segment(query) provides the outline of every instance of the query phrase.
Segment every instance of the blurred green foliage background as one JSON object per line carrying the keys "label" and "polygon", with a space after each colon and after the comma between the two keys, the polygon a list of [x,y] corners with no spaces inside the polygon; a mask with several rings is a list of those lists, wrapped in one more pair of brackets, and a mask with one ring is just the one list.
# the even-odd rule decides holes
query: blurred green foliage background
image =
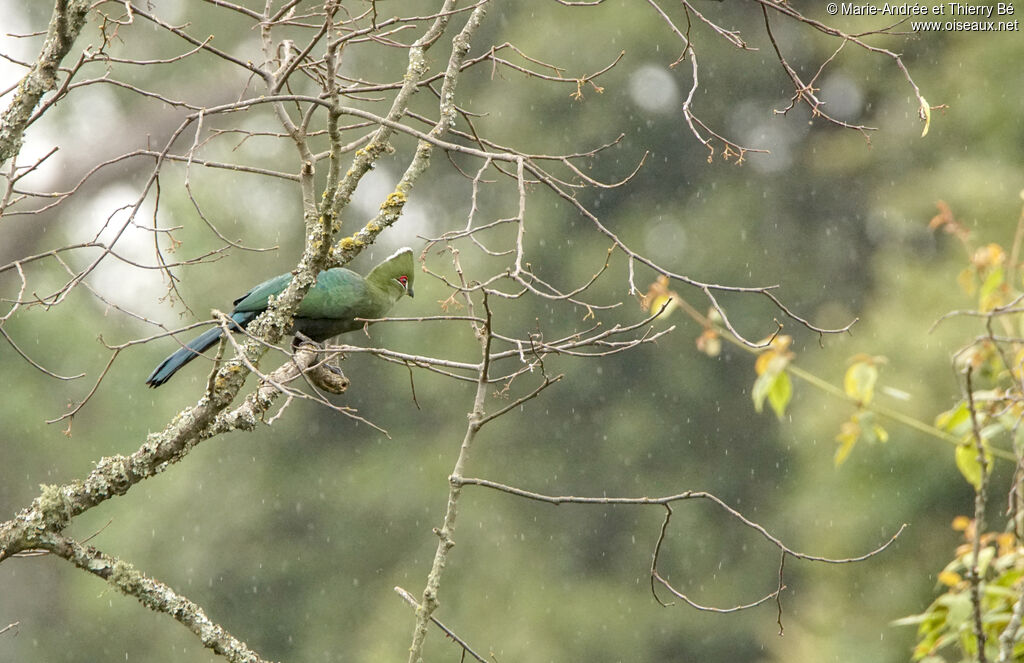
{"label": "blurred green foliage background", "polygon": [[[943,312],[972,305],[955,283],[965,257],[957,243],[927,230],[937,200],[944,199],[981,242],[1009,242],[1020,210],[1024,39],[1015,33],[926,33],[872,42],[899,51],[928,101],[942,105],[923,140],[913,92],[892,60],[847,46],[820,79],[821,94],[845,120],[880,127],[869,141],[796,110],[781,116],[792,88],[766,39],[760,10],[739,0],[698,5],[712,19],[741,33],[755,51],[738,51],[697,23],[692,35],[702,68],[695,112],[719,131],[748,146],[771,148],[739,165],[709,156],[687,129],[679,108],[690,86],[688,63],[669,69],[682,47],[645,4],[611,0],[597,7],[566,8],[552,3],[496,3],[475,42],[473,54],[506,41],[574,76],[601,69],[625,50],[623,61],[573,100],[574,86],[558,86],[485,65],[460,80],[460,106],[477,114],[480,133],[528,152],[576,152],[626,135],[587,172],[606,181],[622,178],[650,150],[646,164],[629,186],[577,194],[624,240],[668,267],[699,279],[736,285],[780,284],[779,295],[796,312],[825,327],[860,319],[850,335],[821,338],[784,319],[800,365],[839,385],[849,357],[860,352],[889,357],[879,382],[911,396],[885,402],[927,422],[959,397],[950,353],[975,333],[966,321],[930,326]],[[959,540],[949,521],[970,509],[972,491],[954,467],[952,447],[893,424],[887,445],[859,446],[842,468],[834,468],[835,434],[853,408],[797,382],[791,413],[781,421],[752,407],[753,357],[728,345],[717,359],[697,352],[698,326],[676,312],[676,330],[655,344],[600,360],[550,359],[547,369],[565,381],[483,431],[468,473],[550,494],[653,496],[698,489],[713,492],[801,552],[840,557],[863,554],[910,524],[890,550],[863,564],[836,566],[787,561],[781,638],[774,603],[731,616],[657,605],[647,574],[663,513],[659,507],[548,506],[467,487],[437,616],[476,648],[499,661],[899,661],[908,660],[914,631],[889,622],[923,609],[936,591],[935,578]],[[413,613],[391,588],[422,592],[473,388],[426,373],[415,374],[416,406],[405,368],[354,355],[343,364],[354,385],[340,401],[389,431],[390,437],[322,408],[298,401],[274,425],[206,442],[166,472],[75,520],[69,533],[121,557],[197,601],[211,617],[269,659],[291,661],[405,660]],[[39,373],[6,346],[0,352],[0,509],[8,518],[38,495],[38,485],[81,478],[102,455],[131,452],[202,392],[207,370],[197,361],[160,391],[145,390],[142,379],[174,346],[166,339],[130,349],[118,360],[67,436],[50,420],[85,395],[110,355],[104,346],[155,333],[79,289],[57,308],[23,310],[4,327],[28,353],[58,373],[88,376],[65,384]],[[23,661],[213,661],[188,632],[57,559],[13,559],[0,566],[0,626],[20,621],[17,633],[0,634],[0,659]],[[258,281],[290,268],[302,246],[299,194],[294,187],[247,175],[193,169],[191,185],[207,216],[244,245],[280,248],[269,253],[231,252],[215,262],[177,270],[192,315],[161,300],[165,288],[115,264],[90,279],[98,291],[170,325],[203,319]],[[764,541],[705,503],[678,504],[660,569],[696,602],[726,607],[750,601],[775,589],[779,555]],[[182,112],[111,87],[92,86],[71,97],[26,136],[32,155],[60,144],[60,158],[38,186],[69,189],[86,165],[146,144],[161,145]],[[151,164],[138,160],[105,170],[53,214],[0,219],[0,263],[89,237],[116,207],[132,201]],[[527,217],[529,258],[538,274],[558,284],[581,284],[601,266],[609,244],[568,206],[540,188],[531,193]],[[392,249],[465,224],[470,184],[438,153],[399,224],[353,266],[363,272]],[[139,87],[224,101],[236,98],[246,81],[225,78],[218,60],[201,56],[173,65],[116,69]],[[476,350],[469,330],[451,323],[377,325],[366,342],[420,354],[473,361]],[[232,13],[204,3],[158,3],[167,20],[216,37],[218,47],[257,59],[257,35]],[[184,195],[181,165],[172,165],[161,180],[161,226],[179,226],[177,258],[195,257],[220,246]],[[496,304],[498,330],[521,337],[538,328],[550,339],[586,326],[585,311],[526,299]],[[349,230],[373,213],[411,155],[412,142],[401,138],[367,181],[348,218]],[[618,253],[589,300],[623,305],[597,314],[603,324],[634,322],[645,315],[627,290],[626,264]],[[790,64],[809,77],[838,44],[804,28],[773,21]],[[281,141],[213,141],[205,155],[297,171],[297,160]],[[122,28],[117,53],[156,58],[183,52],[184,44],[140,21]],[[780,314],[764,298],[722,296],[733,321],[748,338],[768,336]],[[346,72],[374,80],[400,77],[404,51],[373,46],[345,53]],[[435,315],[450,292],[422,276],[414,300],[402,300],[394,315]],[[44,27],[49,6],[0,2],[9,33]],[[514,214],[514,185],[485,188],[478,219]],[[430,634],[428,660],[456,660],[460,651],[437,631]],[[64,278],[54,264],[36,264],[29,274],[40,293]],[[250,131],[276,128],[268,107],[241,120]],[[465,251],[467,268],[479,277],[498,264]],[[877,28],[880,22],[836,18],[847,31]],[[0,296],[13,297],[19,284],[9,273],[0,279]],[[436,114],[436,99],[421,92],[415,110]],[[427,266],[448,272],[451,258],[431,252]],[[430,55],[435,71],[444,64],[448,37]],[[708,303],[676,283],[673,288],[700,310]],[[31,59],[39,38],[17,41]],[[378,3],[383,13],[405,11],[395,3]],[[5,89],[20,69],[10,68],[0,84]],[[212,118],[207,129],[236,125]],[[640,269],[641,288],[654,277]]]}

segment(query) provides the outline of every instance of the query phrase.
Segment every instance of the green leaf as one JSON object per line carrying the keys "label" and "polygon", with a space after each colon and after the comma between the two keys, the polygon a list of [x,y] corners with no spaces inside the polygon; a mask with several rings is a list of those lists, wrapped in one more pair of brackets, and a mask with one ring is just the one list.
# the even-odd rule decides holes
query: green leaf
{"label": "green leaf", "polygon": [[994,558],[996,550],[990,546],[985,546],[979,551],[978,560],[978,571],[981,577],[985,576],[989,567],[989,566]]}
{"label": "green leaf", "polygon": [[776,376],[767,373],[763,373],[757,377],[753,386],[751,394],[756,412],[761,413],[763,409],[763,405],[772,384]]}
{"label": "green leaf", "polygon": [[966,401],[962,401],[957,405],[951,409],[941,413],[936,417],[935,423],[936,427],[950,433],[957,435],[962,435],[968,432],[970,425],[970,412]]}
{"label": "green leaf", "polygon": [[986,597],[993,597],[999,599],[1009,600],[1011,606],[1018,596],[1018,592],[1009,587],[1004,587],[987,583],[984,587],[984,593]]}
{"label": "green leaf", "polygon": [[[1016,595],[1016,590],[1011,589],[1024,574],[1024,570],[1014,569],[1010,569],[1002,572],[996,580],[986,586],[986,591],[996,589],[1010,591],[1012,595]],[[1002,570],[1005,565],[1007,558],[1013,558],[1009,563],[1016,563],[1016,555],[1013,553],[1002,556],[996,565]]]}
{"label": "green leaf", "polygon": [[1024,426],[1018,426],[1014,431],[1013,445],[1015,453],[1019,456],[1024,452]]}
{"label": "green leaf", "polygon": [[986,426],[981,429],[980,434],[983,440],[988,440],[997,435],[1007,431],[1003,424],[999,422],[995,422]]}
{"label": "green leaf", "polygon": [[912,615],[894,620],[890,622],[890,625],[897,626],[915,626],[922,623],[929,617],[929,613],[922,613],[920,614]]}
{"label": "green leaf", "polygon": [[782,370],[777,372],[767,371],[758,376],[753,387],[752,394],[755,410],[759,413],[763,411],[763,406],[766,398],[779,419],[784,416],[786,408],[792,397],[792,384],[786,371]]}
{"label": "green leaf", "polygon": [[787,371],[782,371],[776,377],[768,393],[768,401],[771,406],[780,420],[784,417],[786,409],[792,397],[792,384]]}
{"label": "green leaf", "polygon": [[990,310],[999,303],[996,297],[996,290],[1002,286],[1004,282],[1004,271],[1002,266],[997,266],[989,272],[979,290],[979,301],[981,302],[982,310]]}
{"label": "green leaf", "polygon": [[960,625],[968,622],[972,616],[972,608],[969,595],[966,593],[959,593],[955,594],[947,594],[948,599],[942,603],[949,609],[946,618],[946,623],[955,629]]}
{"label": "green leaf", "polygon": [[960,444],[956,446],[955,458],[956,466],[964,478],[974,487],[976,491],[981,489],[982,477],[982,473],[977,454],[973,446]]}
{"label": "green leaf", "polygon": [[[974,444],[970,443],[956,445],[955,460],[957,467],[966,480],[977,490],[981,490],[982,478],[982,467],[979,461],[978,452]],[[985,456],[986,464],[988,468],[992,467],[993,458],[988,450],[987,445],[983,445]]]}

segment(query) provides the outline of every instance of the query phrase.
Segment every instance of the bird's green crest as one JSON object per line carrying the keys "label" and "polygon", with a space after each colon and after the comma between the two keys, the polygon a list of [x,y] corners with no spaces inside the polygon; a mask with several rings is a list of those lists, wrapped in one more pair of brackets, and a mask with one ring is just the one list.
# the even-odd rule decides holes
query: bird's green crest
{"label": "bird's green crest", "polygon": [[403,247],[376,266],[367,276],[367,280],[373,282],[378,285],[390,288],[402,288],[402,294],[408,294],[411,298],[414,294],[413,287],[415,275],[413,252],[410,247]]}

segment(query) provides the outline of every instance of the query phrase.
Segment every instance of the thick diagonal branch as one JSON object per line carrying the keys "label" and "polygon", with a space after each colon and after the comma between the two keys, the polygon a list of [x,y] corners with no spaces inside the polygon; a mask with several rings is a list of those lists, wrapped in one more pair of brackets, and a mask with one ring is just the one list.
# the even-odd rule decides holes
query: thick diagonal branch
{"label": "thick diagonal branch", "polygon": [[156,612],[168,614],[185,626],[199,638],[203,645],[233,663],[263,663],[263,659],[246,645],[210,619],[201,607],[165,584],[140,572],[129,563],[106,554],[95,548],[58,534],[51,534],[40,540],[40,547],[72,563],[76,566],[106,581],[120,592],[135,598],[144,606]]}
{"label": "thick diagonal branch", "polygon": [[24,132],[30,122],[34,110],[45,93],[57,88],[57,73],[60,63],[69,51],[84,25],[89,3],[83,0],[56,0],[46,37],[39,56],[19,85],[13,99],[0,120],[0,165],[20,151]]}

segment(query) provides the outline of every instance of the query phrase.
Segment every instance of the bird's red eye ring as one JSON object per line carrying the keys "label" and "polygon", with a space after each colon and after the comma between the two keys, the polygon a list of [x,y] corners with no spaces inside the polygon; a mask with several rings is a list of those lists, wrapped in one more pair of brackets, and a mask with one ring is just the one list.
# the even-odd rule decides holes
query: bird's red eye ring
{"label": "bird's red eye ring", "polygon": [[407,276],[403,275],[396,278],[403,286],[407,286],[408,280]]}

